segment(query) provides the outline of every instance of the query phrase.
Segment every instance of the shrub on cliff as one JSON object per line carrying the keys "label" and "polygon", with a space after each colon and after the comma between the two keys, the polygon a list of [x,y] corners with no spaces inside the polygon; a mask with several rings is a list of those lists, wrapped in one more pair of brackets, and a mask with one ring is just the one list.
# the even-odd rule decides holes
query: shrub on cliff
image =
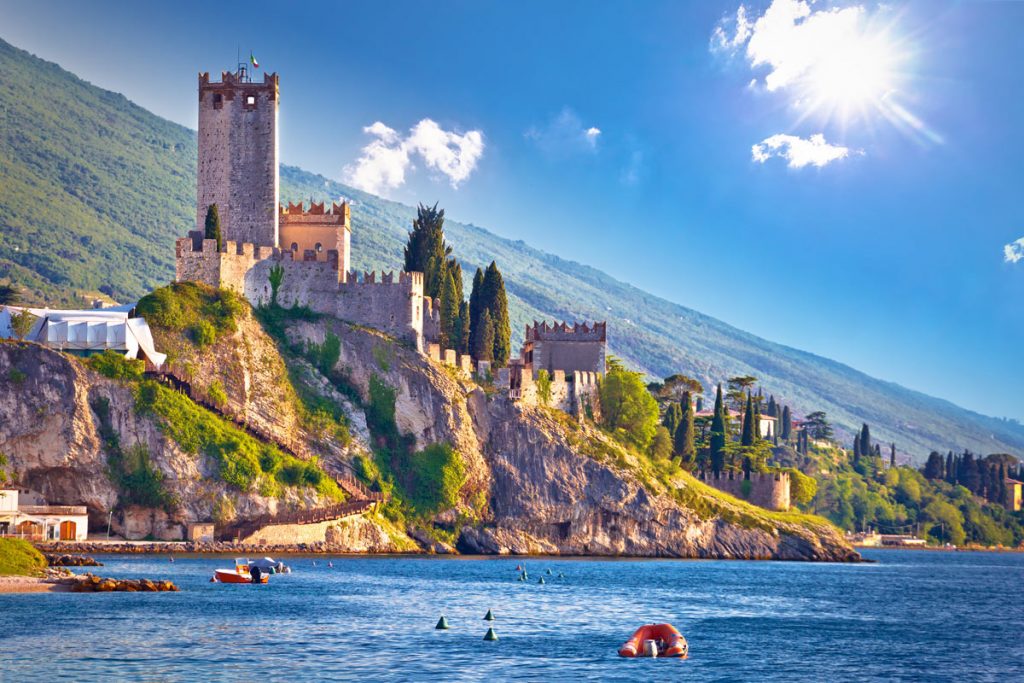
{"label": "shrub on cliff", "polygon": [[159,288],[139,300],[136,308],[138,315],[144,318],[152,325],[181,332],[188,330],[193,340],[200,346],[214,342],[222,336],[234,332],[236,328],[236,319],[243,311],[246,304],[240,296],[228,290],[216,289],[195,282],[181,282]]}
{"label": "shrub on cliff", "polygon": [[125,381],[134,381],[142,378],[144,370],[144,361],[128,359],[121,354],[109,349],[87,358],[86,363],[91,369],[108,378]]}

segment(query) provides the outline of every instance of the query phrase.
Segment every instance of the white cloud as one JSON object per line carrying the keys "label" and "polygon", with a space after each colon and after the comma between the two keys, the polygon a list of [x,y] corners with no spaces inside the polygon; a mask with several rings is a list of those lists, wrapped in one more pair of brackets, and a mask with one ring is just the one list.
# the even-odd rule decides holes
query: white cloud
{"label": "white cloud", "polygon": [[812,10],[811,3],[801,0],[773,0],[766,12],[751,23],[746,8],[741,4],[734,18],[730,17],[721,21],[712,34],[712,50],[737,52],[745,46],[745,54],[752,68],[768,67],[764,81],[767,91],[774,91],[788,86],[808,76],[822,65],[834,62],[838,54],[843,60],[870,59],[870,55],[857,54],[878,47],[864,39],[866,11],[860,4],[844,8]]}
{"label": "white cloud", "polygon": [[405,184],[407,171],[414,169],[413,158],[418,155],[427,167],[443,174],[455,189],[470,176],[484,151],[484,143],[481,131],[475,130],[462,134],[444,130],[432,119],[423,119],[404,136],[379,121],[362,130],[376,138],[366,145],[356,162],[345,167],[343,174],[345,181],[362,190],[376,194],[381,194]]}
{"label": "white cloud", "polygon": [[570,107],[565,107],[559,114],[542,127],[532,126],[523,134],[525,138],[532,141],[543,151],[550,156],[561,157],[580,152],[595,152],[602,132],[598,127],[584,125],[579,116]]}
{"label": "white cloud", "polygon": [[1004,246],[1003,250],[1004,254],[1004,258],[1007,263],[1016,263],[1024,259],[1024,236]]}
{"label": "white cloud", "polygon": [[761,163],[773,157],[786,158],[788,167],[796,169],[811,165],[821,168],[832,162],[846,158],[850,152],[848,148],[827,143],[823,134],[818,133],[807,139],[785,134],[776,134],[752,146],[752,160]]}

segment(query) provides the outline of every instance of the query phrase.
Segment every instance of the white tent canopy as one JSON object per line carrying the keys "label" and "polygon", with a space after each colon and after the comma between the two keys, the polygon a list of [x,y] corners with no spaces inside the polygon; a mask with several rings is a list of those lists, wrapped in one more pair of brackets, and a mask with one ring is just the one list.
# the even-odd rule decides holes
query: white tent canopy
{"label": "white tent canopy", "polygon": [[37,318],[26,339],[62,350],[77,352],[100,352],[106,350],[123,352],[126,358],[142,358],[158,368],[166,361],[166,354],[156,352],[151,332],[144,318],[130,318],[129,314],[135,305],[125,305],[106,309],[60,310],[41,308],[25,308],[10,306],[0,308],[0,338],[15,338],[11,325],[11,314],[25,309]]}

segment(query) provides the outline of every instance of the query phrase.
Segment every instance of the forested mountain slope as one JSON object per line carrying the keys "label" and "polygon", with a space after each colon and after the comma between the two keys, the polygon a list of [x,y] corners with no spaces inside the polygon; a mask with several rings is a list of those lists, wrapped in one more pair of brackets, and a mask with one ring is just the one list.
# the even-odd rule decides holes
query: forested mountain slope
{"label": "forested mountain slope", "polygon": [[[106,291],[119,301],[134,299],[173,277],[173,240],[187,232],[194,220],[196,147],[194,131],[157,117],[121,96],[95,87],[56,66],[0,41],[0,281],[10,280],[26,288],[31,299],[71,304],[78,292]],[[521,339],[523,325],[534,319],[608,320],[611,351],[657,378],[679,372],[700,378],[707,387],[732,375],[749,373],[798,412],[824,410],[839,427],[854,428],[867,421],[880,441],[896,441],[898,448],[921,460],[931,449],[969,448],[985,453],[1003,451],[1024,455],[1024,426],[989,417],[864,374],[838,362],[764,340],[705,315],[647,293],[582,264],[569,261],[449,218],[446,232],[467,274],[495,259],[504,273],[509,294],[515,346]],[[293,167],[281,167],[282,200],[349,198],[352,202],[354,268],[397,270],[402,264],[402,246],[415,209],[370,195]]]}

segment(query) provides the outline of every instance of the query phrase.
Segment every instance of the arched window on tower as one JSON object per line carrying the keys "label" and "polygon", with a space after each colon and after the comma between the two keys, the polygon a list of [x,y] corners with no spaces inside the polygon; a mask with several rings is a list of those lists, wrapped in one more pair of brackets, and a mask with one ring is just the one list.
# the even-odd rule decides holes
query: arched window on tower
{"label": "arched window on tower", "polygon": [[318,242],[318,243],[315,244],[315,250],[317,253],[321,253],[323,248],[322,249],[322,244]]}
{"label": "arched window on tower", "polygon": [[296,252],[294,251],[298,251],[298,244],[295,242],[294,241],[291,245],[291,251]]}

